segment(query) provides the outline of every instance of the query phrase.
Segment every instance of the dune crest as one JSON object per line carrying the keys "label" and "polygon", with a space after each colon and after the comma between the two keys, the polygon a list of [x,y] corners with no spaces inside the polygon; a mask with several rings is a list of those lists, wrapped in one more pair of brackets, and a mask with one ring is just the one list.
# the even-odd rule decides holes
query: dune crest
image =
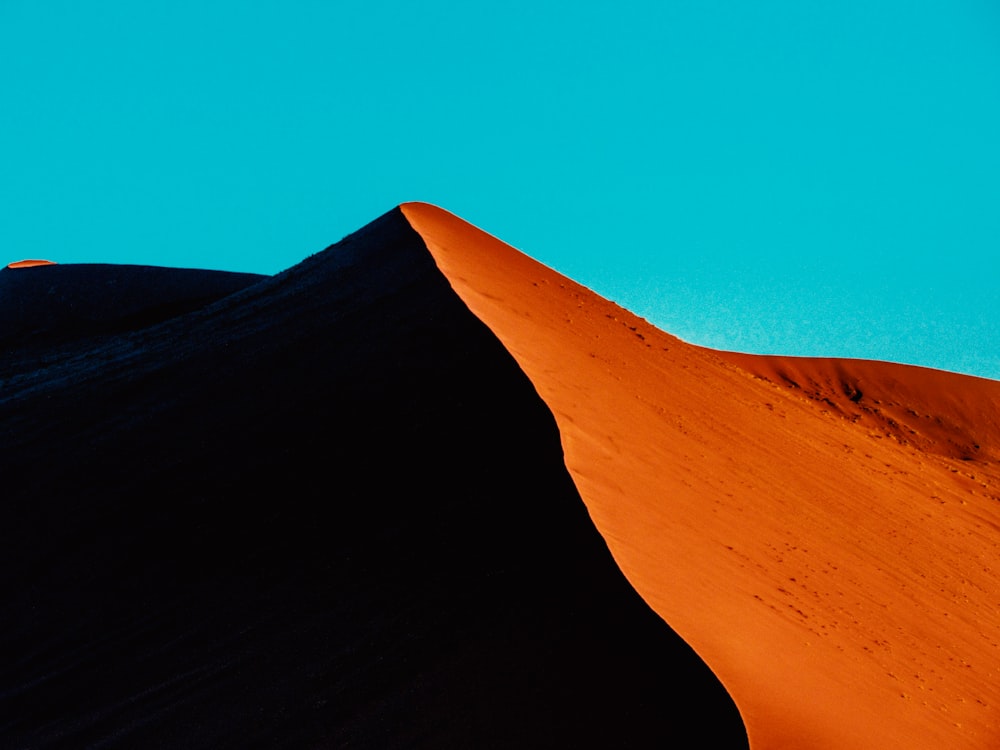
{"label": "dune crest", "polygon": [[725,684],[743,715],[753,749],[797,748],[981,748],[1000,744],[1000,603],[1000,463],[1000,382],[882,362],[764,357],[710,351],[676,339],[440,208],[410,202],[400,207],[461,299],[504,343],[556,417],[569,472],[622,571],[647,602],[698,652]]}
{"label": "dune crest", "polygon": [[52,261],[40,259],[27,259],[7,264],[7,268],[14,269],[52,265],[56,265],[56,263]]}

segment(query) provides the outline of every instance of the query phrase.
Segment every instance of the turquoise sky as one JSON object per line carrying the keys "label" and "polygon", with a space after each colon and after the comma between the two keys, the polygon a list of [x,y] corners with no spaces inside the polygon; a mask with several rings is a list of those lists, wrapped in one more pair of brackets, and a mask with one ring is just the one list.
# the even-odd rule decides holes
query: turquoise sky
{"label": "turquoise sky", "polygon": [[902,361],[1000,378],[1000,7],[992,0],[887,1],[723,0],[594,3],[305,1],[252,2],[0,0],[0,258],[44,257],[63,262],[141,263],[276,272],[339,239],[404,200],[438,203],[685,340],[716,347],[767,353],[846,356]]}

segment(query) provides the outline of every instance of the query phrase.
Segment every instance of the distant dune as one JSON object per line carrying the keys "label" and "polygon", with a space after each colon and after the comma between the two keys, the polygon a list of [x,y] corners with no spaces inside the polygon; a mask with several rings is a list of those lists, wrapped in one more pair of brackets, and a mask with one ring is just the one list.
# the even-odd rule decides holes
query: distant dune
{"label": "distant dune", "polygon": [[129,266],[33,266],[0,270],[0,582],[5,614],[0,624],[0,732],[9,746],[29,748],[608,747],[813,748],[988,748],[1000,745],[1000,382],[882,362],[767,357],[711,351],[676,339],[443,210],[411,202],[276,277]]}
{"label": "distant dune", "polygon": [[9,263],[7,267],[13,269],[25,268],[30,267],[49,265],[54,265],[53,261],[42,259],[24,259],[26,260],[17,261]]}
{"label": "distant dune", "polygon": [[20,261],[0,270],[0,339],[37,342],[39,338],[69,338],[91,333],[133,330],[194,310],[263,279],[261,275],[217,271],[103,264],[56,264],[46,261]]}

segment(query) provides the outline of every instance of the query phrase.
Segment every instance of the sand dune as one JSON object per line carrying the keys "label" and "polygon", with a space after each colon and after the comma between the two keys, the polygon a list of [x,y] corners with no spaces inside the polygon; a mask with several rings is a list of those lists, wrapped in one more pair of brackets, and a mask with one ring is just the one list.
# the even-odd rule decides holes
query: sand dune
{"label": "sand dune", "polygon": [[24,341],[52,336],[64,338],[89,333],[106,333],[136,329],[197,309],[266,278],[255,274],[110,264],[55,264],[43,261],[22,261],[0,270],[0,339]]}
{"label": "sand dune", "polygon": [[6,616],[0,621],[0,733],[12,747],[428,747],[702,747],[805,748],[986,748],[1000,745],[1000,569],[1000,383],[890,363],[755,356],[711,351],[682,342],[437,207],[409,203],[274,278],[128,266],[31,266],[0,270],[0,591]]}
{"label": "sand dune", "polygon": [[568,470],[620,566],[642,597],[704,658],[730,691],[746,723],[752,748],[982,748],[1000,745],[1000,567],[996,564],[1000,543],[1000,382],[886,363],[753,356],[710,351],[683,343],[442,210],[425,204],[405,204],[401,209],[423,238],[455,291],[511,352],[557,420]]}
{"label": "sand dune", "polygon": [[[272,278],[265,278],[192,310],[93,335],[54,315],[49,337],[27,337],[0,362],[0,589],[5,615],[0,624],[0,731],[7,746],[32,748],[667,747],[692,735],[711,747],[746,747],[746,732],[734,704],[715,676],[628,584],[592,522],[566,469],[553,416],[495,335],[467,310],[401,213],[396,209],[337,245]],[[123,320],[101,291],[103,278],[131,278],[129,269],[70,269],[76,315]],[[183,285],[158,287],[163,302],[215,277],[195,272]],[[5,287],[35,300],[43,285]],[[49,274],[54,266],[10,273]]]}

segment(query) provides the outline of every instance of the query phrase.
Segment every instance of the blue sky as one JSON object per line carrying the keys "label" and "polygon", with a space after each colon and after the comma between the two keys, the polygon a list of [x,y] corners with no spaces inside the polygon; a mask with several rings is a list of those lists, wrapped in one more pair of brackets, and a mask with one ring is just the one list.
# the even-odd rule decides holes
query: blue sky
{"label": "blue sky", "polygon": [[718,0],[596,3],[338,2],[332,0],[80,2],[0,0],[0,260],[43,257],[63,262],[145,263],[274,273],[297,262],[405,200],[440,204],[687,341],[743,351],[888,359],[1000,378],[1000,7],[988,0],[900,1]]}

